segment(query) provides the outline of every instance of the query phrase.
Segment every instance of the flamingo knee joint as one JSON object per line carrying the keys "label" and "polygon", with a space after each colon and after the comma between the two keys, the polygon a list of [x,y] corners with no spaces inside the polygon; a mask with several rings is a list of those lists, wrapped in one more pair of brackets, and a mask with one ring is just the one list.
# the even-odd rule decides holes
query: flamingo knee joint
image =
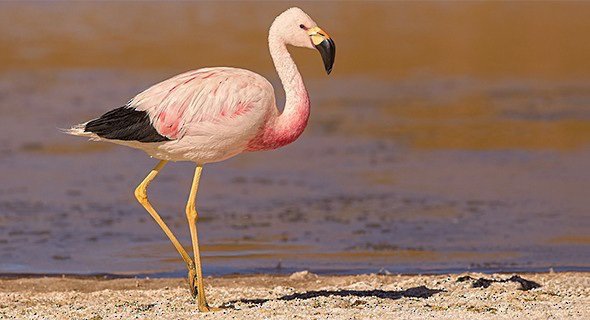
{"label": "flamingo knee joint", "polygon": [[189,219],[196,221],[198,218],[198,214],[197,210],[193,207],[187,206],[186,210],[186,214]]}
{"label": "flamingo knee joint", "polygon": [[141,185],[135,189],[135,190],[134,194],[137,200],[141,203],[142,203],[148,200],[146,188]]}

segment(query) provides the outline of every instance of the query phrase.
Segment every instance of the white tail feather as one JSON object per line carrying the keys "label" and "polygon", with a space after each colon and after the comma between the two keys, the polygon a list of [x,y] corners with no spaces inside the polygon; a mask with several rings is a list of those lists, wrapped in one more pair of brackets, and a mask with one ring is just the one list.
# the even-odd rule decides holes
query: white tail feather
{"label": "white tail feather", "polygon": [[98,140],[101,138],[95,134],[94,133],[85,131],[86,122],[82,124],[79,124],[72,127],[68,129],[60,129],[63,133],[72,135],[77,136],[87,137],[93,140]]}

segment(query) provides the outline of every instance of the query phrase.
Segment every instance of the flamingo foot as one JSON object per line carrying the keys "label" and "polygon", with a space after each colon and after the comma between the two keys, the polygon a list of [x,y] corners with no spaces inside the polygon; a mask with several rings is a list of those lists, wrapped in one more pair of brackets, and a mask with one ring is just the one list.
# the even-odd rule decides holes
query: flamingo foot
{"label": "flamingo foot", "polygon": [[214,307],[209,306],[204,296],[204,293],[200,294],[198,288],[198,280],[195,269],[190,268],[188,272],[188,276],[189,287],[192,297],[196,299],[198,303],[198,308],[200,312],[204,312],[219,311],[223,309]]}
{"label": "flamingo foot", "polygon": [[202,312],[211,312],[223,310],[221,308],[215,307],[211,307],[206,303],[203,305],[199,305],[199,311]]}
{"label": "flamingo foot", "polygon": [[188,279],[189,289],[191,294],[193,298],[196,298],[198,294],[197,279],[196,273],[195,269],[191,268],[188,272]]}

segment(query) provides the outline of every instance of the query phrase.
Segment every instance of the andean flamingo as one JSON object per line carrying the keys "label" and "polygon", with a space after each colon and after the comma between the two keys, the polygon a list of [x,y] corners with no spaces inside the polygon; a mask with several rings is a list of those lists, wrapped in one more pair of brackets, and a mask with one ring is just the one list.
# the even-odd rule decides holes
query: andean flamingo
{"label": "andean flamingo", "polygon": [[[320,52],[327,74],[331,72],[335,56],[335,43],[308,15],[298,8],[290,8],[278,16],[271,25],[268,37],[270,53],[286,95],[286,102],[282,113],[277,109],[273,87],[263,76],[248,70],[226,67],[205,68],[187,72],[154,85],[131,99],[125,106],[114,109],[91,121],[73,127],[66,132],[74,135],[88,137],[93,140],[106,141],[143,150],[160,161],[135,190],[135,197],[151,215],[169,238],[186,263],[189,272],[188,276],[191,292],[198,302],[199,310],[204,311],[210,310],[205,297],[196,224],[198,216],[195,206],[197,191],[203,165],[224,160],[244,152],[275,149],[290,143],[300,136],[307,124],[310,112],[310,100],[301,76],[287,49],[287,45],[316,49]],[[168,161],[191,161],[197,164],[186,208],[193,248],[194,261],[148,201],[147,187]]]}

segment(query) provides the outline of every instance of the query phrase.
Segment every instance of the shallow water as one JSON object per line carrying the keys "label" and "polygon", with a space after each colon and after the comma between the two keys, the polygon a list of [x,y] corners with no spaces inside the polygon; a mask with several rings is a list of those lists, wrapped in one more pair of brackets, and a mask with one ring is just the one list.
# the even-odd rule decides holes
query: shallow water
{"label": "shallow water", "polygon": [[[205,168],[198,204],[200,215],[199,229],[206,273],[259,272],[288,272],[301,269],[337,273],[362,272],[441,272],[463,270],[590,270],[590,200],[587,194],[590,187],[590,43],[580,36],[590,29],[590,6],[583,4],[531,4],[369,3],[302,4],[335,39],[339,50],[333,76],[324,76],[318,54],[297,50],[295,56],[309,88],[313,106],[309,128],[297,142],[278,151],[247,154]],[[64,135],[57,130],[88,119],[123,103],[146,86],[189,68],[210,65],[238,65],[262,72],[278,86],[265,45],[266,26],[284,5],[263,3],[130,4],[0,4],[0,21],[0,205],[0,273],[114,273],[182,275],[183,264],[158,227],[134,199],[132,190],[156,162],[141,152]],[[194,167],[190,163],[169,164],[150,188],[151,201],[184,244],[191,244],[183,210]]]}

